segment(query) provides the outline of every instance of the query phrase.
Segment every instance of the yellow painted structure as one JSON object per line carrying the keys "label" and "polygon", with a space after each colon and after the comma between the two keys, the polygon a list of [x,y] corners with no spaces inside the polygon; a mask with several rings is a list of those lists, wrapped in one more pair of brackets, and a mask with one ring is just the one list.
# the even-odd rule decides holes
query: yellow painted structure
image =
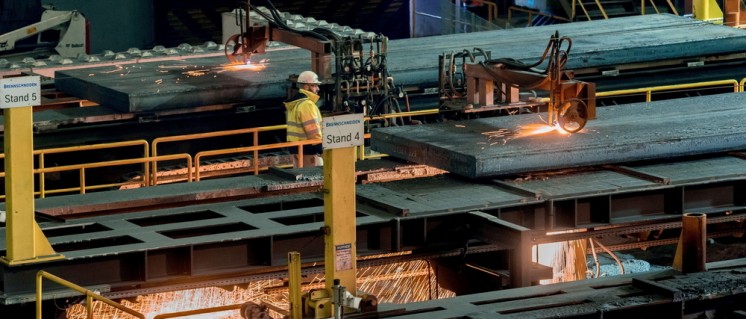
{"label": "yellow painted structure", "polygon": [[302,319],[302,311],[301,274],[301,257],[299,252],[288,252],[288,284],[290,308],[290,319]]}
{"label": "yellow painted structure", "polygon": [[4,109],[4,122],[5,128],[4,143],[6,177],[5,181],[6,193],[6,256],[0,257],[0,261],[9,265],[23,264],[64,258],[61,254],[56,254],[34,218],[34,186],[33,163],[33,112],[31,106]]}
{"label": "yellow painted structure", "polygon": [[324,178],[323,187],[325,234],[325,267],[326,289],[330,292],[333,285],[333,279],[339,279],[341,285],[354,295],[356,294],[356,197],[355,163],[356,147],[345,147],[343,148],[327,149],[323,151],[324,166],[323,171]]}
{"label": "yellow painted structure", "polygon": [[723,24],[723,12],[719,6],[716,0],[694,0],[692,4],[693,8],[692,9],[694,18],[701,20],[710,22],[716,24]]}

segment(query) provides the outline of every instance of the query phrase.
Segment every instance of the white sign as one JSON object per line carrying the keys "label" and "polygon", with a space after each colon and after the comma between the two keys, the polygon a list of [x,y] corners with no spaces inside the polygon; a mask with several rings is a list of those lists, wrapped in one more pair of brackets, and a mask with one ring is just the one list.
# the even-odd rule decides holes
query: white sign
{"label": "white sign", "polygon": [[26,76],[24,77],[17,77],[0,79],[0,108],[8,108],[28,106],[35,106],[40,105],[41,99],[41,95],[40,76]]}
{"label": "white sign", "polygon": [[323,118],[322,125],[322,149],[328,149],[358,146],[363,145],[364,141],[364,123],[363,114],[345,114],[347,115],[334,116]]}
{"label": "white sign", "polygon": [[346,244],[335,245],[335,260],[334,258],[335,271],[351,270],[353,261],[352,256],[352,247],[350,243]]}

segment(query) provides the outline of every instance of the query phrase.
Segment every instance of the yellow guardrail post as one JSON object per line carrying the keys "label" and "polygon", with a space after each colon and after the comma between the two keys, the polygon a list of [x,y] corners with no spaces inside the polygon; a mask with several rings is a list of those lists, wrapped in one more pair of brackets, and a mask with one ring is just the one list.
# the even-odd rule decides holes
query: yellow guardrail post
{"label": "yellow guardrail post", "polygon": [[[39,173],[39,189],[38,193],[41,198],[45,198],[47,194],[46,187],[46,171],[44,170],[46,161],[46,156],[52,154],[70,153],[79,151],[83,151],[107,149],[128,147],[142,145],[143,147],[143,158],[149,158],[149,143],[144,140],[134,140],[128,141],[77,146],[64,147],[38,150],[34,150],[33,154],[39,156],[38,165],[38,169],[34,171]],[[145,165],[143,168],[146,176],[148,175],[149,166]],[[0,158],[4,158],[5,154],[1,154]],[[3,172],[0,176],[4,176]]]}
{"label": "yellow guardrail post", "polygon": [[[0,105],[3,111],[4,119],[4,151],[7,155],[4,162],[4,166],[7,173],[4,183],[7,196],[6,209],[6,227],[5,231],[6,249],[4,256],[0,256],[0,262],[6,265],[19,265],[61,259],[65,257],[55,252],[50,243],[35,220],[34,180],[33,165],[33,103],[25,105],[15,105],[4,100]],[[39,87],[39,76],[18,78],[18,82],[26,81],[29,87]],[[33,101],[37,101],[38,93],[34,92],[23,93],[27,98],[33,94]],[[3,91],[6,97],[11,96],[8,91]]]}
{"label": "yellow guardrail post", "polygon": [[608,19],[608,16],[599,0],[595,0],[595,2],[597,6],[602,14],[604,18],[604,19]]}
{"label": "yellow guardrail post", "polygon": [[80,168],[79,172],[80,194],[85,194],[85,190],[86,186],[85,181],[85,168]]}
{"label": "yellow guardrail post", "polygon": [[[49,194],[76,191],[84,195],[87,190],[105,188],[127,184],[125,183],[108,184],[93,186],[89,186],[85,183],[86,169],[136,164],[149,164],[154,161],[161,161],[182,159],[186,161],[187,165],[187,181],[192,182],[193,161],[189,154],[174,154],[155,157],[148,157],[119,160],[62,166],[50,167],[35,170],[38,173],[54,173],[68,171],[73,171],[77,170],[80,178],[79,185],[77,188],[70,188],[58,190],[50,190],[44,191]],[[146,181],[142,181],[144,186]]]}
{"label": "yellow guardrail post", "polygon": [[487,6],[488,10],[488,21],[491,22],[494,20],[497,20],[499,14],[498,13],[498,7],[496,3],[490,1],[486,1],[482,3]]}
{"label": "yellow guardrail post", "polygon": [[[45,175],[42,171],[39,175],[39,189],[40,197],[43,198],[45,197],[45,189],[46,185],[45,180]],[[39,168],[43,168],[45,164],[44,161],[45,158],[43,153],[39,155]]]}
{"label": "yellow guardrail post", "polygon": [[693,17],[696,19],[709,22],[715,24],[723,24],[723,13],[718,4],[716,0],[693,0]]}
{"label": "yellow guardrail post", "polygon": [[301,257],[299,252],[288,252],[288,282],[290,314],[290,319],[302,319],[301,285]]}

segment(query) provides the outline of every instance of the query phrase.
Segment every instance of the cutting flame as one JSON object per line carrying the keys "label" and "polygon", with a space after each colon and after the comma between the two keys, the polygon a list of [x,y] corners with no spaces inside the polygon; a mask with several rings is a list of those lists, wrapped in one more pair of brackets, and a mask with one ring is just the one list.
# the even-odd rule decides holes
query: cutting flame
{"label": "cutting flame", "polygon": [[557,124],[553,125],[542,124],[536,123],[538,124],[531,124],[520,127],[517,133],[514,137],[516,138],[527,137],[546,134],[552,132],[556,132],[561,135],[567,135],[572,134],[564,130]]}
{"label": "cutting flame", "polygon": [[236,63],[224,65],[223,69],[226,71],[260,71],[264,70],[267,66],[269,61],[268,59],[263,59],[259,61],[254,63],[253,64],[250,60],[245,63]]}
{"label": "cutting flame", "polygon": [[554,127],[554,129],[562,135],[566,135],[573,134],[569,132],[564,130],[559,124],[555,124]]}

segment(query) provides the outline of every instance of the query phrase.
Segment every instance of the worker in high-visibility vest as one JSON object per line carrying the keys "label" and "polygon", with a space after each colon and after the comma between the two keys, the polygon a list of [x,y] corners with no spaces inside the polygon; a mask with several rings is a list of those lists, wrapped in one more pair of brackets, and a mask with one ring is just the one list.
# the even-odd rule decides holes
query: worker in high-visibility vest
{"label": "worker in high-visibility vest", "polygon": [[[287,133],[287,142],[315,139],[321,140],[321,124],[322,119],[320,111],[316,103],[320,97],[318,94],[320,82],[317,74],[311,71],[304,71],[298,76],[297,83],[299,91],[294,97],[290,98],[284,102],[286,109]],[[302,148],[303,156],[303,160],[302,167],[319,166],[323,166],[322,151],[322,147],[319,143],[318,145],[306,145]],[[291,147],[290,151],[294,155],[294,167],[301,167],[299,162],[298,147]]]}

